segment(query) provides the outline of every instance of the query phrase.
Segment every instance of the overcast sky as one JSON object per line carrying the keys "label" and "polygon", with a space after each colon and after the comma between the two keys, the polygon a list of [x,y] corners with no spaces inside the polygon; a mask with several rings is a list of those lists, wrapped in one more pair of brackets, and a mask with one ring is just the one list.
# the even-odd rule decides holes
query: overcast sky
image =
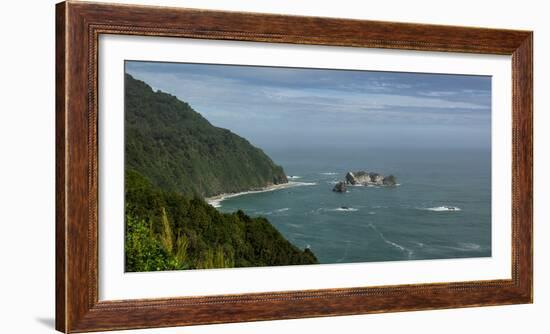
{"label": "overcast sky", "polygon": [[241,66],[126,61],[126,72],[150,85],[155,89],[172,94],[189,104],[216,126],[227,128],[247,139],[257,146],[268,148],[292,146],[299,147],[378,147],[477,147],[490,148],[491,98],[491,78],[487,76],[471,76],[407,73]]}

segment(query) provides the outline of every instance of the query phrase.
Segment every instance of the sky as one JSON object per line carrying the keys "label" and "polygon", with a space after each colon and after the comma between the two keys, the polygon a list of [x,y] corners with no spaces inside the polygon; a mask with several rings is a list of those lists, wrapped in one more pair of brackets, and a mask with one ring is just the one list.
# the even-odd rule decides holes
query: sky
{"label": "sky", "polygon": [[126,72],[150,85],[153,89],[169,93],[188,103],[214,125],[229,129],[261,148],[300,147],[354,148],[365,147],[388,148],[394,147],[429,148],[489,148],[491,137],[491,77],[441,74],[271,67],[249,66],[126,61]]}

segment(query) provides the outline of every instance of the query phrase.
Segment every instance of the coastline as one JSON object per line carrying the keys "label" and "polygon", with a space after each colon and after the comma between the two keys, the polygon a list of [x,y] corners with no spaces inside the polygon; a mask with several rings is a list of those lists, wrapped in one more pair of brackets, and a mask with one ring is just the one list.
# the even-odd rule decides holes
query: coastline
{"label": "coastline", "polygon": [[221,202],[227,199],[244,195],[275,191],[294,187],[302,186],[317,185],[313,182],[302,182],[290,181],[285,183],[271,185],[264,187],[256,189],[241,192],[233,193],[225,193],[205,198],[204,199],[208,204],[216,208],[221,207]]}

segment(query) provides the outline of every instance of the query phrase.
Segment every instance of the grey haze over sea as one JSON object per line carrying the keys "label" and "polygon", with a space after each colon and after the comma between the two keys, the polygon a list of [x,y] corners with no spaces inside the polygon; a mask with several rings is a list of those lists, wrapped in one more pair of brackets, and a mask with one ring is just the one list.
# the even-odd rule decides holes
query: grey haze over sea
{"label": "grey haze over sea", "polygon": [[[278,164],[282,165],[291,182],[302,182],[300,186],[227,198],[219,203],[219,211],[230,212],[241,209],[249,215],[266,217],[287,239],[300,248],[310,247],[321,263],[331,263],[481,257],[491,256],[491,78],[486,76],[265,67],[126,61],[126,72],[159,90],[170,93],[187,102],[214,125],[229,129],[263,150]],[[398,187],[350,187],[344,194],[331,192],[335,182],[343,180],[346,172],[358,170],[396,175]]]}

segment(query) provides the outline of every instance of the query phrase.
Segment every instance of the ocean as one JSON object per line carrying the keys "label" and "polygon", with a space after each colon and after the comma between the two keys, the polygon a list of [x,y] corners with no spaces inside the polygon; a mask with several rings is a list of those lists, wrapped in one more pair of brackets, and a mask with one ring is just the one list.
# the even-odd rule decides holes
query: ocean
{"label": "ocean", "polygon": [[[249,215],[266,217],[287,239],[299,248],[310,248],[322,264],[385,261],[487,257],[491,257],[491,161],[489,149],[415,149],[287,149],[263,149],[277,164],[282,165],[291,182],[296,182],[295,186],[273,191],[245,194],[228,198],[218,203],[218,211],[233,212],[240,209]],[[399,185],[394,187],[349,186],[346,193],[332,192],[333,184],[344,179],[346,172],[362,170],[395,176]]]}

